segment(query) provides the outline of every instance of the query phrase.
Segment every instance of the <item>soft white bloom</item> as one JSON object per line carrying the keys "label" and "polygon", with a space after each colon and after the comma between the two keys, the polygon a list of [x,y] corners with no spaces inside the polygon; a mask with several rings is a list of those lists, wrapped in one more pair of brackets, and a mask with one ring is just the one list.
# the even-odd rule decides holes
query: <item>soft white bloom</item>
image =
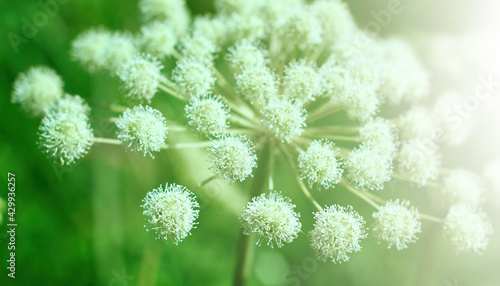
{"label": "soft white bloom", "polygon": [[143,213],[146,217],[148,225],[145,225],[148,231],[153,231],[157,239],[161,239],[166,241],[171,240],[176,245],[189,235],[191,230],[197,224],[196,220],[199,214],[199,205],[194,194],[183,186],[174,184],[166,184],[164,189],[162,186],[149,192],[143,200],[144,204],[142,205]]}
{"label": "soft white bloom", "polygon": [[203,35],[218,46],[223,45],[227,40],[229,27],[227,25],[227,17],[219,15],[219,16],[212,18],[208,16],[199,16],[194,19],[193,26],[193,34],[199,34]]}
{"label": "soft white bloom", "polygon": [[176,43],[178,39],[174,29],[171,25],[167,22],[154,21],[154,22],[149,23],[142,27],[140,33],[138,40],[139,44],[143,49],[146,53],[150,54],[155,57],[162,59],[169,56],[174,52]]}
{"label": "soft white bloom", "polygon": [[213,60],[213,55],[219,50],[215,42],[204,35],[200,33],[196,33],[191,36],[183,38],[181,41],[180,46],[181,56],[184,58],[195,58],[203,60],[208,66]]}
{"label": "soft white bloom", "polygon": [[483,212],[468,204],[459,204],[451,207],[444,221],[444,235],[450,242],[456,252],[464,252],[473,251],[480,254],[485,250],[489,242],[489,237],[493,232],[492,226],[487,217]]}
{"label": "soft white bloom", "polygon": [[380,240],[390,248],[394,246],[399,250],[407,248],[409,243],[414,243],[418,239],[416,235],[421,232],[421,224],[418,210],[414,207],[410,207],[409,201],[404,200],[402,201],[397,200],[393,201],[389,201],[376,212],[372,213],[375,221],[373,230],[377,238]]}
{"label": "soft white bloom", "polygon": [[314,140],[305,152],[304,151],[300,152],[298,159],[298,164],[301,175],[301,179],[306,180],[311,187],[314,183],[320,185],[326,189],[333,188],[340,182],[343,172],[342,165],[342,161],[338,158],[339,154],[338,148],[335,148],[333,143],[325,140]]}
{"label": "soft white bloom", "polygon": [[398,159],[398,172],[402,175],[421,186],[426,184],[428,180],[433,180],[437,178],[439,172],[439,168],[441,164],[441,156],[435,143],[429,140],[418,140],[414,139],[403,143],[399,152]]}
{"label": "soft white bloom", "polygon": [[252,1],[242,0],[215,0],[215,6],[217,10],[220,14],[234,14],[232,13],[241,14],[246,14],[259,11],[258,10],[263,4],[267,0],[256,0]]}
{"label": "soft white bloom", "polygon": [[89,71],[92,72],[98,70],[103,70],[107,68],[107,51],[106,47],[108,46],[112,33],[102,28],[97,29],[91,29],[78,35],[76,39],[72,42],[71,53],[72,57]]}
{"label": "soft white bloom", "polygon": [[285,96],[298,101],[302,103],[306,103],[314,100],[314,99],[322,94],[322,78],[317,69],[316,64],[302,60],[300,61],[293,61],[285,68],[283,82]]}
{"label": "soft white bloom", "polygon": [[239,74],[235,75],[236,83],[236,91],[251,103],[257,106],[264,106],[270,98],[276,97],[278,93],[278,84],[275,76],[270,69],[263,65],[259,66],[251,66],[242,70]]}
{"label": "soft white bloom", "polygon": [[261,68],[266,66],[268,61],[268,52],[262,47],[256,43],[249,40],[243,40],[238,42],[232,46],[228,50],[227,59],[231,64],[232,68],[238,73],[240,73],[245,69],[257,68]]}
{"label": "soft white bloom", "polygon": [[383,63],[381,65],[381,78],[382,82],[380,91],[384,97],[390,103],[394,105],[398,104],[404,101],[414,102],[420,100],[428,95],[430,87],[429,80],[429,75],[420,62],[417,56],[410,45],[403,40],[395,38],[387,40],[381,42]]}
{"label": "soft white bloom", "polygon": [[131,59],[123,65],[117,73],[117,74],[122,81],[122,87],[127,92],[126,96],[142,101],[146,101],[149,103],[156,93],[160,84],[164,77],[161,73],[163,66],[156,58],[154,58],[147,54],[138,55]]}
{"label": "soft white bloom", "polygon": [[367,190],[379,190],[383,189],[383,184],[391,180],[392,166],[392,160],[369,146],[361,145],[360,147],[355,149],[349,153],[345,164],[348,178],[359,188]]}
{"label": "soft white bloom", "polygon": [[189,12],[185,6],[185,0],[142,0],[139,4],[140,9],[143,15],[146,20],[158,20],[167,22],[173,27],[176,32],[178,36],[183,36],[187,32],[190,19]]}
{"label": "soft white bloom", "polygon": [[382,154],[387,156],[392,159],[396,154],[398,142],[397,141],[397,132],[395,124],[390,121],[390,120],[378,117],[368,120],[359,130],[360,137],[364,145],[376,150]]}
{"label": "soft white bloom", "polygon": [[194,57],[186,57],[188,58],[183,58],[178,61],[176,66],[172,73],[172,78],[175,82],[182,90],[185,93],[189,95],[197,95],[204,94],[212,90],[216,80],[215,78],[213,69],[211,64],[204,63],[204,61]]}
{"label": "soft white bloom", "polygon": [[415,106],[399,116],[398,123],[399,134],[402,140],[420,139],[423,140],[427,139],[430,140],[436,140],[438,133],[438,128],[434,117],[431,111],[421,106]]}
{"label": "soft white bloom", "polygon": [[85,155],[93,144],[93,131],[90,126],[86,114],[78,114],[62,112],[49,111],[42,120],[39,129],[40,140],[39,144],[43,151],[56,161],[63,165],[70,165]]}
{"label": "soft white bloom", "polygon": [[245,137],[247,136],[237,135],[223,135],[220,139],[213,141],[212,145],[209,149],[210,152],[209,157],[212,164],[212,169],[218,177],[230,182],[233,182],[237,180],[241,181],[245,180],[248,176],[252,176],[252,169],[257,166],[256,162],[257,158],[255,154],[255,148],[252,142]]}
{"label": "soft white bloom", "polygon": [[152,152],[158,152],[165,143],[167,136],[167,131],[166,121],[161,112],[149,106],[138,105],[132,109],[128,109],[121,115],[116,123],[118,130],[117,138],[126,144],[129,149],[138,152],[143,152],[145,157],[148,153],[153,158]]}
{"label": "soft white bloom", "polygon": [[263,194],[257,197],[252,198],[252,201],[247,204],[240,218],[242,223],[243,233],[249,235],[255,232],[259,237],[257,242],[258,246],[263,241],[272,247],[275,245],[280,248],[286,243],[291,243],[297,236],[301,228],[301,224],[299,220],[300,214],[294,211],[295,206],[289,198],[282,196],[280,193],[272,192],[268,194]]}
{"label": "soft white bloom", "polygon": [[318,19],[310,10],[302,8],[303,9],[298,9],[288,17],[283,25],[282,30],[284,34],[284,38],[290,42],[292,46],[287,48],[293,48],[295,45],[301,49],[305,49],[322,43],[323,30],[321,22]]}
{"label": "soft white bloom", "polygon": [[327,42],[333,43],[339,39],[352,35],[357,30],[356,24],[345,2],[336,0],[332,1],[328,0],[320,0],[311,4],[312,13],[318,18],[324,31],[324,37]]}
{"label": "soft white bloom", "polygon": [[42,116],[63,94],[63,82],[56,72],[46,67],[32,67],[25,73],[19,75],[15,80],[11,100],[14,103],[19,103],[24,110],[35,116]]}
{"label": "soft white bloom", "polygon": [[90,113],[91,108],[85,101],[84,99],[77,95],[72,95],[66,94],[57,100],[50,108],[51,111],[60,112],[64,113],[77,115],[82,114],[88,116]]}
{"label": "soft white bloom", "polygon": [[465,203],[473,205],[479,205],[483,200],[482,193],[483,195],[483,184],[479,176],[472,172],[461,169],[457,169],[452,171],[444,178],[442,191],[444,195],[450,196],[450,200],[454,203]]}
{"label": "soft white bloom", "polygon": [[317,256],[323,261],[330,260],[336,263],[341,263],[349,260],[349,253],[361,251],[360,240],[366,237],[364,227],[365,221],[357,212],[353,210],[352,206],[344,207],[337,205],[327,207],[324,211],[314,213],[315,220],[314,229],[309,232],[312,247],[316,252]]}
{"label": "soft white bloom", "polygon": [[102,48],[105,48],[105,68],[110,71],[114,73],[119,70],[122,66],[130,60],[137,55],[138,51],[136,47],[134,38],[130,34],[126,33],[115,32],[111,34],[108,43]]}
{"label": "soft white bloom", "polygon": [[185,108],[186,116],[189,120],[189,125],[193,126],[200,132],[213,135],[224,133],[229,126],[228,121],[230,117],[230,109],[224,102],[221,96],[214,96],[210,94],[205,94],[191,97],[189,103]]}
{"label": "soft white bloom", "polygon": [[260,111],[263,117],[261,121],[267,131],[283,142],[290,142],[301,135],[304,130],[306,115],[305,111],[298,102],[287,99],[283,97],[274,97],[269,100],[268,104]]}
{"label": "soft white bloom", "polygon": [[254,14],[233,14],[227,18],[228,31],[228,35],[230,40],[235,41],[246,39],[253,41],[263,39],[265,35],[266,29],[266,23],[261,17]]}

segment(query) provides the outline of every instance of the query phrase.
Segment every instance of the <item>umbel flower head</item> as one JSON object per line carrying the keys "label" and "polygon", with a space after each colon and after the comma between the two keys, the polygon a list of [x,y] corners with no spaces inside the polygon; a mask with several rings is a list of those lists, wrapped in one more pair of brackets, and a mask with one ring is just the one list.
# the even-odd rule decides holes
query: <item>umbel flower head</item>
{"label": "umbel flower head", "polygon": [[255,232],[259,237],[257,244],[260,245],[262,241],[267,242],[267,245],[281,247],[286,243],[292,242],[297,236],[301,228],[301,224],[299,220],[300,214],[294,211],[295,205],[291,203],[291,200],[276,192],[272,192],[268,194],[263,194],[254,198],[248,203],[241,216],[241,220],[244,234],[249,235]]}
{"label": "umbel flower head", "polygon": [[47,113],[41,122],[39,129],[40,140],[39,144],[43,151],[62,165],[69,165],[85,155],[93,144],[93,131],[90,126],[86,114],[79,114],[63,112],[56,112],[52,111]]}
{"label": "umbel flower head", "polygon": [[438,152],[438,148],[434,142],[429,140],[425,140],[413,139],[402,144],[398,158],[398,164],[399,162],[398,170],[400,174],[408,178],[419,185],[425,185],[427,181],[435,179],[437,177],[441,161],[440,155]]}
{"label": "umbel flower head", "polygon": [[444,220],[444,235],[450,242],[456,252],[464,252],[473,251],[480,254],[485,250],[489,242],[489,236],[493,233],[492,226],[486,215],[475,207],[467,204],[459,204],[451,207],[447,215]]}
{"label": "umbel flower head", "polygon": [[140,35],[138,39],[139,44],[143,49],[147,53],[159,59],[162,59],[166,57],[171,55],[174,51],[178,40],[175,31],[171,25],[166,22],[154,21],[142,27]]}
{"label": "umbel flower head", "polygon": [[120,116],[116,123],[118,130],[117,136],[119,140],[123,141],[131,150],[144,153],[144,157],[148,154],[153,157],[152,152],[156,152],[160,151],[161,146],[164,145],[167,135],[167,131],[166,121],[161,112],[149,106],[138,105],[132,109],[128,109]]}
{"label": "umbel flower head", "polygon": [[252,169],[257,166],[256,161],[257,158],[255,154],[253,143],[244,136],[240,135],[224,135],[219,139],[214,141],[209,149],[210,151],[209,157],[212,164],[212,169],[218,177],[230,182],[233,182],[237,180],[242,181],[246,179],[247,177],[252,175]]}
{"label": "umbel flower head", "polygon": [[312,247],[316,252],[317,255],[322,261],[331,260],[335,263],[341,263],[349,260],[349,253],[361,251],[360,240],[366,237],[364,227],[365,221],[358,213],[353,210],[352,206],[344,207],[337,205],[332,205],[321,211],[314,214],[315,220],[314,229],[309,232]]}
{"label": "umbel flower head", "polygon": [[32,67],[25,73],[18,76],[14,84],[14,88],[11,99],[13,103],[19,103],[24,110],[35,116],[41,116],[50,108],[53,103],[63,95],[63,82],[56,72],[46,67]]}
{"label": "umbel flower head", "polygon": [[262,124],[267,131],[283,142],[291,143],[291,140],[300,136],[304,130],[305,125],[306,113],[302,108],[299,102],[287,99],[281,96],[279,97],[274,97],[270,99],[268,104],[262,109]]}
{"label": "umbel flower head", "polygon": [[383,184],[391,179],[392,168],[392,164],[391,160],[379,152],[375,149],[362,145],[360,147],[355,149],[349,153],[346,163],[347,176],[351,181],[355,183],[357,187],[370,190],[379,190],[383,189]]}
{"label": "umbel flower head", "polygon": [[416,234],[421,232],[421,224],[418,210],[414,207],[410,207],[409,202],[405,200],[402,201],[397,200],[393,201],[389,201],[376,212],[372,214],[375,220],[375,225],[373,230],[376,236],[379,240],[390,248],[394,245],[398,251],[408,247],[408,244],[416,242],[417,238]]}
{"label": "umbel flower head", "polygon": [[444,179],[442,193],[450,197],[450,201],[454,203],[466,203],[477,206],[481,203],[483,199],[482,195],[483,191],[483,184],[479,176],[472,172],[461,169],[451,171]]}
{"label": "umbel flower head", "polygon": [[396,154],[397,149],[398,145],[396,132],[397,132],[396,125],[389,120],[379,117],[369,119],[359,130],[360,138],[364,145],[377,151],[381,154],[390,158],[393,158]]}
{"label": "umbel flower head", "polygon": [[156,93],[159,86],[164,77],[161,73],[163,67],[159,61],[151,56],[146,54],[138,55],[126,62],[120,69],[117,74],[122,81],[124,90],[127,92],[127,96],[136,99],[150,102]]}
{"label": "umbel flower head", "polygon": [[142,205],[143,213],[146,217],[148,224],[145,226],[148,231],[153,231],[156,235],[156,239],[161,239],[166,241],[171,240],[176,245],[189,235],[192,228],[194,228],[199,214],[199,205],[193,193],[183,186],[174,184],[166,184],[164,189],[162,186],[149,192],[143,200],[144,204]]}
{"label": "umbel flower head", "polygon": [[295,61],[285,68],[283,82],[285,96],[298,101],[302,103],[306,103],[311,101],[322,94],[322,79],[315,65],[302,60],[300,61]]}
{"label": "umbel flower head", "polygon": [[311,187],[314,183],[320,185],[326,189],[333,188],[340,182],[343,171],[342,166],[342,161],[338,158],[339,152],[337,148],[335,148],[333,143],[325,140],[314,140],[305,152],[303,151],[300,153],[298,158],[301,175],[301,179],[307,180],[308,183]]}
{"label": "umbel flower head", "polygon": [[71,53],[74,59],[78,61],[84,67],[89,71],[103,70],[115,73],[120,67],[137,54],[137,49],[132,36],[126,33],[115,32],[111,32],[102,28],[88,30],[81,34],[73,41]]}
{"label": "umbel flower head", "polygon": [[50,108],[51,111],[59,112],[78,115],[83,114],[87,116],[90,114],[90,106],[86,103],[84,99],[77,95],[72,95],[66,94],[57,100]]}
{"label": "umbel flower head", "polygon": [[186,57],[179,60],[176,67],[173,71],[172,78],[181,89],[185,93],[189,95],[198,95],[207,93],[211,90],[215,82],[214,72],[211,65],[206,65],[203,60],[193,57]]}
{"label": "umbel flower head", "polygon": [[220,96],[214,96],[209,93],[196,96],[192,96],[189,102],[189,105],[185,106],[186,116],[189,120],[189,125],[193,126],[198,131],[202,133],[213,135],[224,133],[229,126],[228,121],[230,117],[230,112],[229,107],[225,104]]}

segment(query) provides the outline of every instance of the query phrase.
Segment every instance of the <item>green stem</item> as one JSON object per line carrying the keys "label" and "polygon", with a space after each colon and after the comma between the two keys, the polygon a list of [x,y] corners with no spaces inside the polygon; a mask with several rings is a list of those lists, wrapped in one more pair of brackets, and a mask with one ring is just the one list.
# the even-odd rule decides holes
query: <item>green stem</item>
{"label": "green stem", "polygon": [[175,149],[194,148],[202,148],[206,147],[211,146],[212,142],[213,141],[202,141],[198,142],[194,142],[182,143],[166,144],[162,146],[161,145],[161,149]]}
{"label": "green stem", "polygon": [[352,193],[360,198],[378,210],[380,207],[378,204],[371,199],[369,198],[363,193],[352,186],[347,182],[343,179],[341,181],[341,185],[343,186]]}
{"label": "green stem", "polygon": [[316,134],[307,134],[307,132],[303,134],[306,136],[323,139],[327,139],[339,141],[345,141],[359,143],[361,142],[361,139],[359,137],[355,136],[351,136],[333,135],[324,135]]}
{"label": "green stem", "polygon": [[[252,267],[253,259],[253,249],[254,245],[252,236],[244,235],[240,230],[240,234],[238,240],[237,252],[238,254],[237,258],[233,285],[238,286],[245,285],[248,277],[249,277]],[[259,195],[263,189],[269,172],[269,162],[272,150],[270,143],[266,143],[263,148],[258,161],[258,166],[256,170],[255,177],[253,180],[250,192],[250,199],[255,196]]]}
{"label": "green stem", "polygon": [[191,190],[193,193],[197,190],[201,188],[212,181],[213,180],[217,178],[217,176],[213,175],[215,176],[212,176],[206,179],[198,184]]}
{"label": "green stem", "polygon": [[115,145],[121,145],[123,142],[117,139],[105,138],[93,137],[92,140],[94,143],[99,143]]}
{"label": "green stem", "polygon": [[159,89],[172,96],[182,101],[187,102],[188,100],[183,96],[169,87],[168,87],[164,85],[160,84],[159,87]]}
{"label": "green stem", "polygon": [[310,113],[306,120],[306,122],[310,123],[318,120],[324,117],[339,111],[343,109],[343,107],[338,105],[334,105],[330,103],[328,103],[324,105],[315,110]]}
{"label": "green stem", "polygon": [[338,125],[336,126],[332,126],[312,127],[308,127],[304,130],[306,134],[317,133],[322,133],[322,134],[334,132],[335,133],[353,133],[357,134],[359,131],[359,127],[357,126],[342,126]]}
{"label": "green stem", "polygon": [[282,153],[287,160],[292,169],[294,174],[301,189],[304,194],[313,204],[319,211],[323,211],[322,207],[319,204],[314,198],[311,194],[308,189],[305,185],[300,178],[300,176],[291,156],[280,146],[280,149]]}

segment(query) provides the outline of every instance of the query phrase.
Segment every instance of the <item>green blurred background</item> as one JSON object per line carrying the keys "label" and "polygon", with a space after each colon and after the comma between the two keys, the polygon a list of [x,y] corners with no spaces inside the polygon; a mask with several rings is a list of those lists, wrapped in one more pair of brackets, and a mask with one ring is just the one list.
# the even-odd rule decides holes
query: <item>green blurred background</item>
{"label": "green blurred background", "polygon": [[[11,87],[16,75],[33,65],[46,65],[55,69],[64,79],[66,92],[80,95],[90,101],[112,101],[120,95],[115,80],[86,73],[68,55],[71,40],[81,31],[99,25],[118,30],[138,31],[141,21],[136,1],[110,0],[69,0],[67,4],[61,4],[58,12],[26,43],[19,44],[17,53],[6,38],[9,33],[20,34],[24,17],[29,19],[41,9],[37,0],[0,1],[0,33],[2,41],[0,48],[0,117],[0,168],[2,183],[6,185],[8,170],[16,174],[16,219],[18,224],[16,235],[16,279],[7,278],[6,261],[8,254],[5,222],[0,228],[0,285],[231,285],[234,270],[236,241],[240,231],[238,217],[245,203],[248,183],[229,185],[215,181],[198,196],[203,209],[198,226],[187,239],[177,246],[156,241],[145,230],[140,204],[147,191],[167,182],[174,182],[191,187],[209,175],[193,165],[206,165],[204,152],[163,152],[154,160],[123,151],[120,147],[95,145],[88,156],[74,166],[62,168],[50,163],[36,146],[39,119],[30,118],[10,102]],[[350,262],[339,265],[317,262],[309,248],[306,232],[312,227],[312,206],[303,198],[292,180],[286,177],[289,173],[283,162],[278,161],[277,188],[292,197],[302,215],[303,233],[292,243],[278,250],[267,247],[256,248],[255,262],[250,285],[295,285],[290,277],[300,278],[301,285],[499,285],[498,269],[500,248],[497,230],[486,253],[481,256],[473,254],[454,255],[442,239],[440,226],[425,221],[418,243],[401,252],[380,247],[372,237],[363,241],[363,251],[353,255]],[[478,16],[487,22],[495,12],[480,9],[482,1],[423,1],[401,1],[406,9],[381,30],[383,34],[430,31],[455,32],[476,25]],[[380,196],[409,198],[424,211],[440,205],[428,191],[410,189],[407,185],[391,184]],[[370,223],[372,210],[352,195],[344,192],[321,192],[317,199],[325,204],[352,204]],[[356,0],[348,2],[360,26],[372,20],[371,12],[387,8],[387,0],[368,1]],[[91,121],[96,134],[113,134],[113,126],[100,118],[107,114],[97,107],[93,111],[97,116]],[[187,3],[194,14],[214,11],[212,1],[192,0]],[[174,102],[156,100],[153,104],[166,114],[177,115],[183,107]],[[498,157],[497,148],[488,153],[478,152],[468,156],[471,165],[475,166],[493,155]],[[486,210],[493,219],[500,213],[488,203]],[[467,146],[469,150],[476,150],[484,140],[478,139]],[[2,187],[0,197],[6,198],[6,187]],[[300,268],[303,274],[293,275],[291,271]],[[498,139],[498,131],[487,138]],[[447,210],[437,207],[440,216]],[[172,139],[181,141],[186,138],[177,137]],[[498,220],[492,219],[498,230]]]}

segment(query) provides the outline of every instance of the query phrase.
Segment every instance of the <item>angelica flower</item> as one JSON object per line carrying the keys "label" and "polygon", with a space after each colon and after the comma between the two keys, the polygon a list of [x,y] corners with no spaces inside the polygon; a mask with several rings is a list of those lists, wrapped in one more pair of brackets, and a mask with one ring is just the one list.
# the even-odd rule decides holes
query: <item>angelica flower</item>
{"label": "angelica flower", "polygon": [[373,230],[377,238],[386,244],[390,248],[394,245],[398,251],[408,247],[408,244],[416,242],[417,238],[416,234],[421,232],[421,224],[418,210],[414,207],[410,207],[409,202],[405,200],[402,201],[397,200],[393,201],[389,201],[376,212],[372,213],[375,220],[375,225]]}
{"label": "angelica flower", "polygon": [[186,57],[188,58],[183,58],[178,61],[176,66],[172,73],[172,78],[182,90],[184,92],[189,95],[198,95],[206,93],[212,90],[216,80],[211,65],[207,65],[204,61],[193,57]]}
{"label": "angelica flower", "polygon": [[257,166],[256,161],[257,157],[256,157],[253,143],[244,136],[240,135],[223,135],[219,140],[215,140],[210,148],[210,152],[209,157],[212,164],[212,169],[218,177],[230,182],[233,182],[237,180],[241,181],[245,180],[248,176],[252,176],[252,169]]}
{"label": "angelica flower", "polygon": [[438,132],[435,119],[430,111],[420,106],[415,106],[399,117],[398,124],[401,140],[422,139],[428,139],[432,140],[436,139]]}
{"label": "angelica flower", "polygon": [[356,184],[357,187],[370,190],[379,190],[383,189],[383,184],[391,179],[392,167],[391,159],[377,151],[377,150],[365,145],[361,145],[360,147],[355,149],[349,153],[346,163],[347,177]]}
{"label": "angelica flower", "polygon": [[72,43],[72,49],[71,53],[74,59],[76,60],[89,71],[104,70],[114,73],[125,63],[137,54],[137,49],[133,38],[127,33],[111,32],[101,28],[89,30],[79,35]]}
{"label": "angelica flower", "polygon": [[477,175],[472,172],[461,169],[451,171],[444,179],[443,182],[443,187],[442,192],[446,195],[451,196],[451,201],[455,203],[467,203],[473,205],[479,205],[482,201],[483,185],[478,175]]}
{"label": "angelica flower", "polygon": [[185,106],[186,116],[189,120],[189,125],[193,126],[200,132],[213,135],[224,133],[229,126],[228,121],[230,117],[230,111],[228,106],[223,101],[222,96],[214,96],[209,93],[191,97],[189,104]]}
{"label": "angelica flower", "polygon": [[268,52],[254,42],[247,40],[243,40],[238,42],[232,46],[228,50],[227,59],[230,63],[232,67],[237,73],[241,73],[245,69],[260,68],[266,66],[268,59]]}
{"label": "angelica flower", "polygon": [[441,157],[438,151],[438,147],[432,141],[424,140],[418,140],[414,139],[403,143],[399,152],[398,159],[399,164],[398,169],[399,173],[421,186],[426,184],[430,180],[436,179],[438,174],[441,163]]}
{"label": "angelica flower", "polygon": [[107,66],[107,51],[106,47],[108,46],[111,36],[110,32],[102,28],[91,29],[77,36],[77,37],[72,43],[71,51],[72,57],[76,60],[89,71],[104,70]]}
{"label": "angelica flower", "polygon": [[381,78],[382,82],[380,91],[390,104],[397,105],[403,100],[411,102],[417,101],[423,98],[428,94],[430,86],[429,81],[429,77],[427,73],[410,45],[401,39],[390,39],[381,42],[383,63],[381,63]]}
{"label": "angelica flower", "polygon": [[449,240],[456,252],[464,252],[473,251],[480,254],[485,250],[489,242],[489,237],[493,232],[492,226],[486,215],[481,211],[467,204],[459,204],[451,207],[444,221],[444,231],[443,235]]}
{"label": "angelica flower", "polygon": [[397,132],[395,124],[388,120],[383,118],[377,117],[378,118],[373,118],[367,121],[359,130],[360,137],[364,145],[374,149],[383,155],[393,158],[396,154],[397,144]]}
{"label": "angelica flower", "polygon": [[306,48],[320,44],[322,43],[323,29],[321,23],[313,13],[308,10],[302,9],[296,11],[290,15],[286,21],[283,26],[284,37],[295,45],[302,49],[306,49]]}
{"label": "angelica flower", "polygon": [[35,116],[39,116],[44,114],[50,107],[55,102],[63,95],[63,82],[56,72],[46,67],[32,67],[25,73],[19,75],[14,83],[14,88],[11,100],[14,103],[19,103],[24,110]]}
{"label": "angelica flower", "polygon": [[263,39],[265,36],[266,28],[266,24],[263,19],[259,16],[252,14],[233,14],[227,19],[228,31],[229,35],[228,36],[229,40],[236,41],[242,39],[247,39],[253,41]]}
{"label": "angelica flower", "polygon": [[138,40],[139,44],[144,50],[146,53],[150,54],[155,57],[162,59],[166,57],[171,55],[174,51],[177,43],[177,36],[173,27],[169,23],[157,21],[154,21],[142,27]]}
{"label": "angelica flower", "polygon": [[210,65],[213,60],[213,55],[217,52],[218,48],[216,44],[212,40],[208,38],[204,35],[200,33],[196,33],[189,37],[186,37],[181,40],[180,47],[181,54],[183,58],[194,57],[202,60],[206,63]]}
{"label": "angelica flower", "polygon": [[193,26],[193,34],[198,34],[203,35],[212,42],[216,45],[221,46],[226,42],[228,36],[226,31],[230,28],[226,25],[227,20],[226,17],[222,16],[211,18],[207,16],[199,16],[194,19]]}
{"label": "angelica flower", "polygon": [[235,76],[236,82],[236,89],[239,94],[256,106],[262,106],[266,104],[269,99],[277,96],[278,90],[278,84],[274,75],[270,69],[265,66],[253,66],[243,69],[240,73]]}
{"label": "angelica flower", "polygon": [[42,120],[39,129],[39,144],[43,151],[62,165],[70,165],[85,155],[93,144],[93,131],[91,128],[86,115],[81,113],[79,114],[53,111],[49,111]]}
{"label": "angelica flower", "polygon": [[152,231],[156,234],[156,238],[167,241],[172,240],[176,245],[189,235],[191,230],[197,224],[196,220],[199,214],[199,204],[196,200],[195,195],[183,186],[174,184],[167,184],[164,189],[160,184],[160,187],[149,192],[143,200],[144,204],[140,206],[144,209],[143,212],[147,219],[148,225],[145,225],[148,231]]}
{"label": "angelica flower", "polygon": [[81,114],[88,116],[91,110],[90,106],[86,103],[84,99],[77,95],[71,96],[73,95],[66,94],[57,100],[50,108],[52,111],[78,115]]}
{"label": "angelica flower", "polygon": [[174,29],[177,35],[180,36],[184,35],[187,31],[190,19],[189,13],[185,6],[185,0],[141,0],[139,4],[140,9],[143,15],[146,20],[157,20],[166,22],[170,24]]}
{"label": "angelica flower", "polygon": [[252,201],[248,203],[241,216],[241,221],[244,234],[249,235],[255,232],[259,237],[257,243],[259,246],[263,240],[272,247],[275,245],[280,248],[286,243],[292,242],[297,236],[301,228],[301,224],[299,220],[300,214],[294,211],[295,205],[291,203],[290,199],[276,192],[272,192],[268,194],[263,194],[257,197],[252,198]]}
{"label": "angelica flower", "polygon": [[299,61],[295,61],[291,63],[285,68],[283,81],[284,91],[285,95],[300,102],[305,103],[312,101],[322,94],[322,79],[314,63],[310,63],[303,60]]}
{"label": "angelica flower", "polygon": [[339,183],[343,172],[342,165],[342,161],[338,159],[339,153],[338,149],[334,147],[334,144],[325,140],[314,140],[305,152],[304,151],[300,152],[298,159],[299,163],[299,167],[301,174],[301,179],[307,180],[309,185],[318,184],[326,189],[335,187],[335,185]]}
{"label": "angelica flower", "polygon": [[311,245],[319,258],[324,261],[331,260],[335,263],[341,263],[349,260],[349,253],[361,251],[360,240],[367,236],[364,229],[365,221],[357,212],[353,210],[352,206],[344,207],[337,205],[332,205],[322,211],[314,213],[315,220],[314,229],[308,233],[311,241]]}
{"label": "angelica flower", "polygon": [[289,143],[292,140],[300,136],[304,130],[306,115],[305,111],[298,102],[287,99],[281,96],[282,97],[274,97],[270,99],[268,103],[261,111],[263,117],[261,121],[267,131],[283,142]]}
{"label": "angelica flower", "polygon": [[123,83],[123,87],[127,92],[127,96],[136,99],[150,102],[156,93],[159,85],[163,78],[161,71],[163,67],[159,61],[149,55],[137,55],[124,64],[120,69],[117,74]]}
{"label": "angelica flower", "polygon": [[324,35],[325,41],[332,43],[339,39],[352,35],[357,28],[354,20],[347,6],[347,4],[342,1],[336,1],[322,0],[320,1],[316,1],[310,5],[313,14],[318,18],[324,31]]}
{"label": "angelica flower", "polygon": [[166,121],[161,112],[149,106],[138,105],[132,109],[128,109],[121,115],[116,123],[118,130],[117,138],[125,143],[129,149],[138,152],[143,152],[145,157],[148,153],[153,158],[152,152],[158,152],[165,143],[168,129],[167,130]]}

